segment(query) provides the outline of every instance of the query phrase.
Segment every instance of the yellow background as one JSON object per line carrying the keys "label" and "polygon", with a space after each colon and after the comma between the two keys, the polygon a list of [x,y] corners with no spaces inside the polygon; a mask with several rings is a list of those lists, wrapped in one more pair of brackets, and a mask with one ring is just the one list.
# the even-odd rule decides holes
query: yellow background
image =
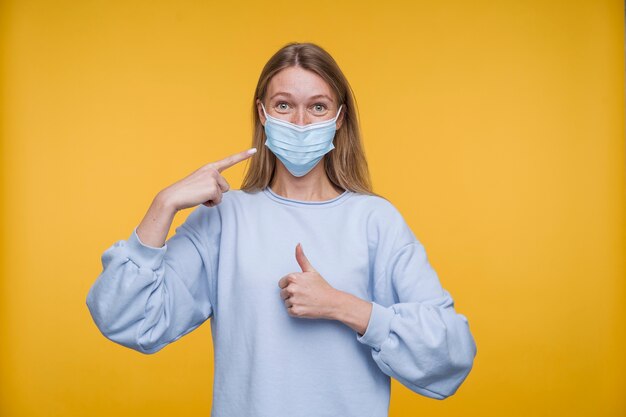
{"label": "yellow background", "polygon": [[[4,1],[1,7],[2,226],[0,316],[0,415],[8,417],[71,416],[210,416],[213,355],[209,322],[155,355],[144,355],[108,341],[98,332],[85,304],[86,293],[101,271],[100,255],[117,240],[126,239],[143,217],[155,193],[201,166],[251,146],[250,104],[259,73],[269,57],[288,41],[312,41],[327,49],[337,60],[353,86],[358,101],[366,151],[376,191],[393,201],[424,245],[444,287],[452,293],[457,311],[467,316],[479,349],[474,368],[457,394],[441,402],[422,397],[393,380],[390,416],[625,416],[626,218],[624,122],[624,3],[619,1],[475,1],[298,2],[288,1],[220,2],[198,1]],[[224,172],[232,188],[240,188],[244,163]],[[175,226],[182,222],[188,211],[176,217]]]}

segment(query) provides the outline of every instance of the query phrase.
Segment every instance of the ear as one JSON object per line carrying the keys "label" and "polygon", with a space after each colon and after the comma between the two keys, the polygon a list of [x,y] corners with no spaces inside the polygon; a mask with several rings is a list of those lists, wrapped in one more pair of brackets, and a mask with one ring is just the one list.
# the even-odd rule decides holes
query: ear
{"label": "ear", "polygon": [[261,123],[264,127],[266,119],[262,108],[261,105],[261,101],[258,99],[256,99],[257,110],[259,115],[260,121],[261,119]]}

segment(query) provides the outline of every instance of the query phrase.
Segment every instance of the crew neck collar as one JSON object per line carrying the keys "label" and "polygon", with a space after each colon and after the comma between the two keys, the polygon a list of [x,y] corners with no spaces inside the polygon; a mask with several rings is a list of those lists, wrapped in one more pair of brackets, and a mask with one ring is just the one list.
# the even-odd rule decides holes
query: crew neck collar
{"label": "crew neck collar", "polygon": [[346,200],[352,193],[348,190],[346,190],[341,194],[329,200],[317,201],[298,200],[285,197],[279,195],[274,192],[269,185],[263,189],[265,195],[272,200],[283,204],[300,207],[318,208],[329,207],[337,205]]}

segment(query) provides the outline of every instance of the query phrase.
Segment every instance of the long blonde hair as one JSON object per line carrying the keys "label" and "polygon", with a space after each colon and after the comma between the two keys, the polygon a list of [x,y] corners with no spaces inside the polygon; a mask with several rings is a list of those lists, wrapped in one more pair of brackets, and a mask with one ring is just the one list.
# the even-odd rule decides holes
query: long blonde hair
{"label": "long blonde hair", "polygon": [[323,161],[326,174],[331,182],[342,189],[370,195],[378,195],[373,193],[369,171],[361,140],[356,104],[352,90],[347,80],[332,56],[319,46],[311,43],[301,43],[293,42],[285,45],[272,56],[263,68],[259,78],[253,100],[252,113],[254,128],[252,146],[257,148],[257,154],[250,160],[240,189],[248,192],[252,192],[265,188],[271,183],[275,171],[276,157],[264,144],[266,139],[265,132],[258,113],[256,100],[264,100],[268,85],[273,76],[283,69],[296,66],[313,72],[320,76],[333,88],[339,103],[343,103],[344,113],[342,126],[337,130],[334,140],[334,149],[324,155]]}

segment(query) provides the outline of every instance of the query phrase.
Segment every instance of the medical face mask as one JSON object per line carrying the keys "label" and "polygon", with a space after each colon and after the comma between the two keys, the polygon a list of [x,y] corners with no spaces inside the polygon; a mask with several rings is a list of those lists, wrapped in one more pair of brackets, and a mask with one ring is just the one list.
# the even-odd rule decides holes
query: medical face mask
{"label": "medical face mask", "polygon": [[265,144],[285,166],[293,176],[300,177],[305,175],[314,168],[324,155],[334,149],[333,140],[336,129],[336,121],[343,105],[340,106],[335,118],[321,122],[300,126],[268,115],[262,103],[261,103],[266,119],[264,128],[267,138]]}

